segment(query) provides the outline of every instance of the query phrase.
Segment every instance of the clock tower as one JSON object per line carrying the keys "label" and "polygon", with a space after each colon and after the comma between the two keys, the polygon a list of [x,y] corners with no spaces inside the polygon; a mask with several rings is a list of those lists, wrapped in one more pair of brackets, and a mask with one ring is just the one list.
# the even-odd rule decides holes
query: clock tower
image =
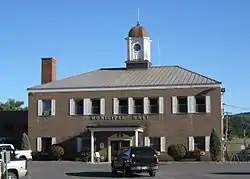
{"label": "clock tower", "polygon": [[126,64],[128,69],[135,68],[149,68],[151,65],[151,39],[148,34],[146,30],[143,26],[142,27],[138,21],[136,25],[137,26],[132,27],[130,30],[126,39],[127,41],[127,59]]}

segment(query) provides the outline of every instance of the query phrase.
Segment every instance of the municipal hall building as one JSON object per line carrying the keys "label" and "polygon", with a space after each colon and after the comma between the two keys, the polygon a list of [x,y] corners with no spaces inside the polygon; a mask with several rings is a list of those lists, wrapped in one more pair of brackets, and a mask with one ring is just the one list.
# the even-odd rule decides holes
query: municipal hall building
{"label": "municipal hall building", "polygon": [[209,148],[210,135],[212,128],[216,128],[218,133],[222,135],[223,89],[220,82],[180,66],[154,66],[151,57],[151,38],[148,31],[138,22],[134,27],[129,30],[126,40],[127,44],[127,59],[124,66],[115,68],[104,68],[98,69],[63,79],[56,79],[56,59],[49,57],[41,59],[41,84],[28,88],[28,133],[30,137],[33,151],[47,151],[52,144],[59,144],[65,148],[65,157],[79,156],[83,152],[89,155],[89,162],[95,163],[95,156],[97,152],[101,155],[102,161],[110,162],[112,157],[120,148],[128,146],[150,146],[160,153],[159,159],[164,160],[168,159],[167,149],[170,144],[184,144],[189,152],[196,148],[208,152]]}

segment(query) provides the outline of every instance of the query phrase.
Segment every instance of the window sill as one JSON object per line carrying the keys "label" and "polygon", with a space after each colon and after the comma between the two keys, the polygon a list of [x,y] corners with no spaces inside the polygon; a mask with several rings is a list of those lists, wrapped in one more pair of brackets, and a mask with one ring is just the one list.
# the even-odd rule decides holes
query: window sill
{"label": "window sill", "polygon": [[208,114],[210,113],[204,112],[196,112],[196,114]]}
{"label": "window sill", "polygon": [[145,115],[149,116],[153,116],[162,115],[164,114],[154,113],[145,114],[143,113],[135,113],[131,114],[113,114],[115,115],[122,116],[126,116],[139,115],[144,115],[147,116]]}
{"label": "window sill", "polygon": [[147,115],[143,113],[132,113],[134,114],[129,114],[132,115]]}
{"label": "window sill", "polygon": [[164,114],[156,113],[149,113],[147,114],[144,115],[162,115]]}
{"label": "window sill", "polygon": [[200,112],[196,112],[192,113],[188,113],[186,114],[190,114],[201,115],[210,114],[212,113]]}
{"label": "window sill", "polygon": [[210,114],[212,113],[200,112],[196,112],[194,113],[172,113],[172,115],[203,115]]}
{"label": "window sill", "polygon": [[42,116],[37,116],[43,118],[50,117],[54,117],[56,115],[40,115]]}
{"label": "window sill", "polygon": [[75,117],[80,117],[85,115],[81,114],[73,114],[75,115],[70,115],[68,116]]}
{"label": "window sill", "polygon": [[71,115],[74,116],[80,116],[84,117],[91,116],[105,116],[105,114],[90,114],[86,115],[82,114],[83,115]]}
{"label": "window sill", "polygon": [[172,113],[172,115],[186,115],[191,114],[193,113]]}
{"label": "window sill", "polygon": [[74,115],[68,115],[71,117],[91,117],[94,116],[92,117],[99,116],[105,116],[105,114],[91,114],[87,115],[81,114],[78,114]]}

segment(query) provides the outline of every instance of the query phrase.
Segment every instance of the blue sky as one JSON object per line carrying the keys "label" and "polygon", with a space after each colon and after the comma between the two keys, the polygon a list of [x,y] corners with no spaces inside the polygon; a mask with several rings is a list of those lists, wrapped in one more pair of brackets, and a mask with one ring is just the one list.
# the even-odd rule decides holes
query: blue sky
{"label": "blue sky", "polygon": [[[156,65],[179,65],[223,82],[226,89],[225,102],[242,108],[227,107],[226,111],[237,112],[250,111],[250,97],[248,91],[250,87],[250,74],[247,70],[250,65],[250,0],[232,0],[159,0],[155,1],[135,0],[118,1],[112,0],[101,1],[65,0],[55,1],[9,0],[0,2],[0,54],[1,60],[0,73],[2,77],[0,101],[4,101],[9,98],[13,98],[27,102],[27,88],[40,83],[40,58],[51,56],[57,58],[57,78],[59,79],[102,67],[114,67],[123,66],[126,59],[126,43],[124,39],[132,26],[136,24],[138,6],[140,10],[140,23],[145,26],[153,40],[152,49],[152,62]],[[159,56],[157,45],[158,38],[160,42],[160,54]]]}

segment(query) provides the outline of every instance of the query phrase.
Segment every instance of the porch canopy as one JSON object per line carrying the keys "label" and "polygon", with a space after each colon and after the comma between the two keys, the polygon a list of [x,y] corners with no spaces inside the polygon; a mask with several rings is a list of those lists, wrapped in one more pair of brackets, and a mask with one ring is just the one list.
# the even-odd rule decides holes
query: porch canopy
{"label": "porch canopy", "polygon": [[[143,126],[138,125],[124,124],[113,124],[115,125],[109,124],[108,125],[102,124],[90,124],[92,125],[88,125],[87,128],[91,133],[91,163],[94,163],[94,152],[95,154],[94,147],[94,141],[95,143],[94,136],[94,132],[107,131],[134,131],[135,133],[135,146],[138,146],[138,134],[139,132],[143,132],[144,130]],[[110,154],[109,153],[109,162],[111,158]],[[110,146],[109,147],[110,149]]]}
{"label": "porch canopy", "polygon": [[140,125],[123,124],[113,124],[115,125],[109,124],[108,125],[102,124],[90,124],[92,125],[88,125],[87,128],[88,129],[91,131],[136,131],[136,130],[140,132],[143,132],[144,127]]}

